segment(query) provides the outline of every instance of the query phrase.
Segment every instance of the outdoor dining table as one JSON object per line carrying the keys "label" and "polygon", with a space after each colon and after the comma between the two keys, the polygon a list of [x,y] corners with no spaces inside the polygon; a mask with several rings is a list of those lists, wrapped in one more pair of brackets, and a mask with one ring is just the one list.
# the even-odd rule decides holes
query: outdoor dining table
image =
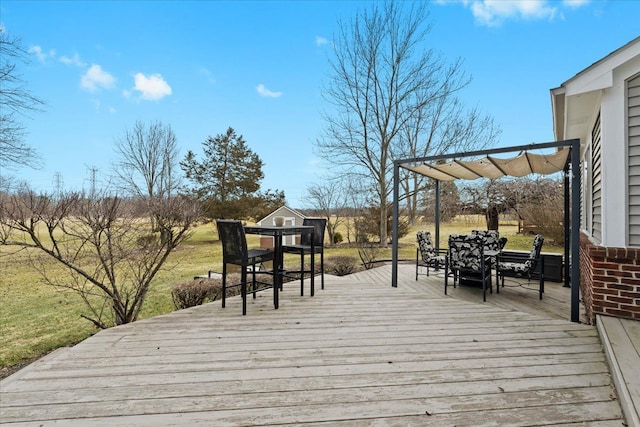
{"label": "outdoor dining table", "polygon": [[[314,234],[315,227],[309,226],[284,225],[282,226],[244,226],[245,234],[255,234],[263,236],[272,236],[274,241],[274,281],[273,285],[274,293],[274,308],[278,310],[279,304],[279,291],[282,287],[283,281],[284,266],[283,262],[282,237],[289,235],[310,234],[311,238],[311,271],[315,271],[314,261],[315,255],[314,251],[315,245],[315,232]],[[310,282],[311,296],[314,296],[314,274],[311,274]]]}

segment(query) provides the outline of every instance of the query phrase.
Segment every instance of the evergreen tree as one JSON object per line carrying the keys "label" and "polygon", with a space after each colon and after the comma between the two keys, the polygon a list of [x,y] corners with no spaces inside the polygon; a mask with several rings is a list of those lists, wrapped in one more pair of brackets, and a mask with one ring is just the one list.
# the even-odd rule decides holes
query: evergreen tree
{"label": "evergreen tree", "polygon": [[212,218],[248,218],[259,219],[264,212],[260,205],[268,204],[270,208],[275,205],[284,203],[284,193],[280,191],[260,193],[260,183],[264,176],[262,171],[263,163],[259,156],[250,149],[242,136],[237,134],[231,126],[225,133],[207,139],[203,144],[204,159],[200,162],[192,151],[188,152],[185,158],[180,164],[187,178],[192,184],[190,190],[192,195],[204,203],[206,214]]}

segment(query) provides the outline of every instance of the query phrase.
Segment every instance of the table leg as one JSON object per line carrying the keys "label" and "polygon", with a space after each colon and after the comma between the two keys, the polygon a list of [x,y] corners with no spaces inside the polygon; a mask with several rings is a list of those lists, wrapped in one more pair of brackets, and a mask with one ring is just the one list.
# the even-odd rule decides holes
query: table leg
{"label": "table leg", "polygon": [[311,233],[311,240],[310,238],[311,246],[311,270],[310,289],[310,293],[312,297],[314,296],[314,292],[315,272],[315,231],[314,229]]}
{"label": "table leg", "polygon": [[274,240],[274,250],[275,254],[274,259],[274,275],[273,279],[274,295],[274,308],[277,309],[279,308],[279,290],[282,283],[282,270],[283,264],[282,241],[282,237],[281,233],[275,233]]}

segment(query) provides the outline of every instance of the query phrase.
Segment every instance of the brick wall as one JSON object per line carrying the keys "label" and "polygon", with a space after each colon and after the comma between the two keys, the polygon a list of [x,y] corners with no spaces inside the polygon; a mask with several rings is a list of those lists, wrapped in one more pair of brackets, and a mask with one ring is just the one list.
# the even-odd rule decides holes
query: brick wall
{"label": "brick wall", "polygon": [[580,268],[581,278],[580,282],[582,299],[585,306],[587,319],[593,324],[596,314],[601,314],[624,318],[640,320],[640,249],[606,247],[593,245],[584,234],[581,234],[581,243]]}

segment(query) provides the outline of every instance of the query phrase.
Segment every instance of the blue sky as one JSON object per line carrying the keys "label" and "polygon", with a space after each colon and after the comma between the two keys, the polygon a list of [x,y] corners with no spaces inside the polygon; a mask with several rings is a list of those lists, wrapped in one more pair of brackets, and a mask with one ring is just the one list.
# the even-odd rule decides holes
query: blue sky
{"label": "blue sky", "polygon": [[[113,142],[138,120],[145,122],[161,121],[174,129],[182,157],[189,149],[201,155],[202,141],[233,127],[265,162],[262,189],[283,189],[291,207],[305,207],[305,190],[327,173],[328,167],[314,155],[313,144],[323,128],[321,113],[327,106],[320,93],[329,72],[328,55],[338,19],[349,20],[357,10],[370,6],[370,2],[324,1],[191,1],[92,1],[25,1],[3,0],[0,4],[0,23],[10,35],[20,37],[33,56],[30,65],[20,69],[33,94],[44,100],[47,106],[24,121],[28,131],[27,142],[38,150],[44,161],[43,169],[0,171],[29,181],[39,191],[53,191],[56,174],[66,190],[89,189],[90,169],[97,169],[98,184],[106,184],[114,158]],[[427,45],[443,53],[449,60],[464,59],[464,69],[474,80],[461,95],[467,105],[476,106],[493,117],[503,130],[499,147],[553,140],[550,96],[549,92],[585,68],[640,35],[640,2],[631,0],[605,1],[469,1],[433,1],[429,7],[433,26]]]}

